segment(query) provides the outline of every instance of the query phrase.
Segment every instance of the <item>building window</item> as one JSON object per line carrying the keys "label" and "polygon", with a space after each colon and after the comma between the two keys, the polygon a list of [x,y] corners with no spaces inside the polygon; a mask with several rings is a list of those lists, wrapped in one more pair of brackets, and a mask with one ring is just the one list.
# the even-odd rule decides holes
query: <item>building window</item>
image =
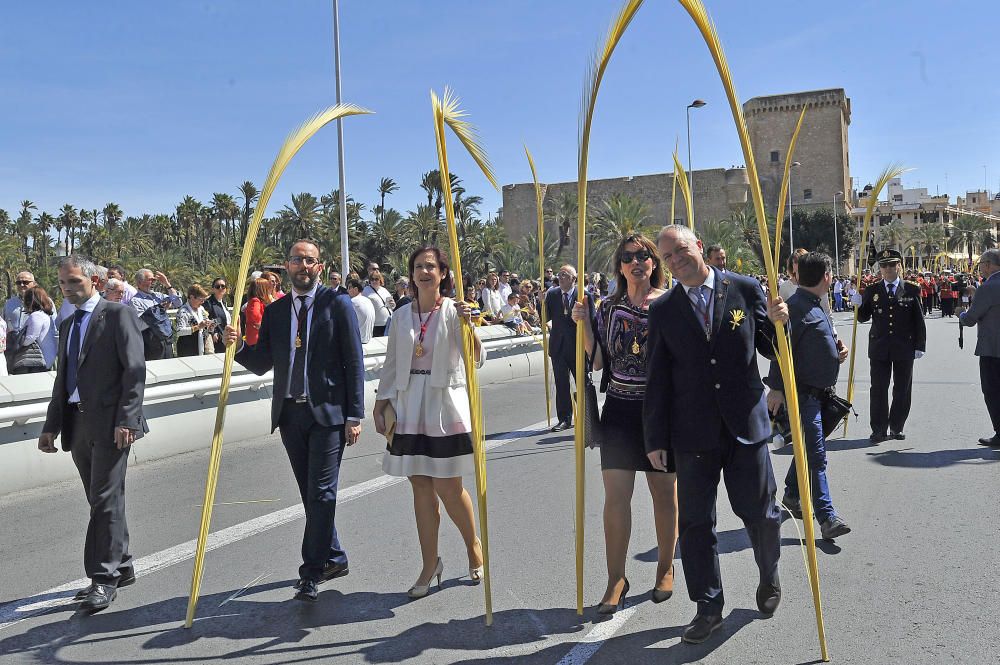
{"label": "building window", "polygon": [[893,201],[896,202],[902,202],[904,197],[900,194],[895,194],[897,195],[893,195]]}
{"label": "building window", "polygon": [[804,200],[811,200],[812,196],[812,190],[810,189],[804,189],[803,196]]}
{"label": "building window", "polygon": [[779,151],[771,151],[770,154],[770,162],[773,163],[778,163],[779,161]]}

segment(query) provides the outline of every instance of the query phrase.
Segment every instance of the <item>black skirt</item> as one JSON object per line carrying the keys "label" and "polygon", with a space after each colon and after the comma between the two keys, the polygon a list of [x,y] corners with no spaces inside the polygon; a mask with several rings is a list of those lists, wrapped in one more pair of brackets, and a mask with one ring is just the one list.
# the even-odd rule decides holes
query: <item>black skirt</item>
{"label": "black skirt", "polygon": [[[601,464],[602,470],[610,469],[649,472],[657,472],[650,463],[645,451],[643,420],[643,400],[624,400],[609,393],[604,404],[601,419]],[[667,468],[669,472],[675,472],[675,465],[672,450],[668,450]]]}

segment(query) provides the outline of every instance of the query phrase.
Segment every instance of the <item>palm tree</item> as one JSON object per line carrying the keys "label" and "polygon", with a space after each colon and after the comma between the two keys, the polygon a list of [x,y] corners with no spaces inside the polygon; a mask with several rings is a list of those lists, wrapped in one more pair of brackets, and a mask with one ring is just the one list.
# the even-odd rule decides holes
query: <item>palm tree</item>
{"label": "palm tree", "polygon": [[31,211],[37,210],[36,205],[28,199],[21,202],[21,211],[17,219],[14,224],[14,234],[20,241],[20,250],[24,257],[25,263],[30,263],[29,245],[28,240],[32,236],[33,218]]}
{"label": "palm tree", "polygon": [[109,232],[114,230],[123,217],[123,213],[118,204],[112,202],[105,205],[101,213],[103,218],[105,227]]}
{"label": "palm tree", "polygon": [[155,235],[152,231],[153,223],[153,216],[146,214],[139,218],[129,216],[118,228],[113,235],[115,242],[116,255],[118,260],[122,259],[123,254],[134,256],[145,256],[153,253],[154,246],[153,241]]}
{"label": "palm tree", "polygon": [[436,192],[440,187],[440,175],[437,169],[422,174],[420,186],[425,192],[427,197],[427,206],[432,208],[434,200],[434,196]]}
{"label": "palm tree", "polygon": [[906,227],[904,223],[898,220],[894,220],[889,224],[879,229],[879,237],[881,242],[901,251],[903,246],[909,242],[910,230]]}
{"label": "palm tree", "polygon": [[918,252],[921,256],[921,262],[922,264],[925,256],[928,259],[938,253],[945,244],[947,239],[943,225],[939,223],[930,223],[917,226],[913,231],[910,237],[910,243],[918,249]]}
{"label": "palm tree", "polygon": [[558,245],[556,255],[556,261],[561,256],[564,249],[569,245],[571,240],[570,233],[571,226],[577,220],[578,214],[577,197],[573,194],[564,191],[546,213],[547,220],[552,222],[558,234]]}
{"label": "palm tree", "polygon": [[70,204],[68,203],[61,207],[60,213],[57,219],[57,229],[62,228],[66,230],[65,245],[65,254],[68,255],[72,253],[72,244],[71,240],[75,239],[74,230],[80,220],[77,210]]}
{"label": "palm tree", "polygon": [[587,260],[593,265],[610,269],[614,251],[622,239],[635,233],[643,233],[649,220],[648,207],[642,202],[626,194],[615,193],[595,207],[588,216],[589,235],[591,239]]}
{"label": "palm tree", "polygon": [[421,246],[435,243],[439,224],[432,205],[417,205],[417,211],[409,211],[404,221],[406,232],[405,239],[409,242],[405,245],[415,248]]}
{"label": "palm tree", "polygon": [[197,229],[202,204],[192,196],[186,195],[181,202],[176,208],[176,219],[180,230],[183,231],[188,258],[193,258],[193,254],[191,238],[191,231]]}
{"label": "palm tree", "polygon": [[315,196],[307,192],[292,194],[292,206],[285,206],[279,214],[285,219],[283,225],[294,237],[312,237],[313,231],[320,219],[321,205]]}
{"label": "palm tree", "polygon": [[972,265],[974,252],[992,248],[997,245],[992,232],[993,228],[991,223],[984,217],[966,214],[961,216],[953,222],[951,229],[952,233],[947,243],[947,247],[949,251],[961,250],[963,247],[967,248],[970,267]]}
{"label": "palm tree", "polygon": [[49,212],[42,212],[36,220],[34,240],[35,250],[36,255],[42,266],[47,266],[48,251],[50,243],[49,232],[55,223],[55,219]]}
{"label": "palm tree", "polygon": [[378,190],[380,197],[380,207],[381,209],[378,216],[379,220],[384,215],[385,207],[385,198],[387,195],[395,193],[399,188],[396,182],[390,178],[383,177],[379,183]]}
{"label": "palm tree", "polygon": [[242,206],[242,210],[240,220],[241,243],[245,243],[249,227],[249,223],[254,209],[254,205],[260,194],[253,182],[248,180],[243,182],[238,188],[241,194]]}

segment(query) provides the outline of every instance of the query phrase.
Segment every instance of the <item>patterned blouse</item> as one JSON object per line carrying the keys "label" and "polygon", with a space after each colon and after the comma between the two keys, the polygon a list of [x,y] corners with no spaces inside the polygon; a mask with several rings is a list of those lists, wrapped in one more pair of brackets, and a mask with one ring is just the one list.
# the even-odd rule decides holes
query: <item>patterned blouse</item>
{"label": "patterned blouse", "polygon": [[596,314],[599,338],[604,356],[605,371],[610,371],[610,380],[608,384],[608,395],[625,400],[643,400],[645,391],[647,368],[648,302],[641,308],[634,306],[626,296],[619,302],[613,305],[610,299],[603,300]]}

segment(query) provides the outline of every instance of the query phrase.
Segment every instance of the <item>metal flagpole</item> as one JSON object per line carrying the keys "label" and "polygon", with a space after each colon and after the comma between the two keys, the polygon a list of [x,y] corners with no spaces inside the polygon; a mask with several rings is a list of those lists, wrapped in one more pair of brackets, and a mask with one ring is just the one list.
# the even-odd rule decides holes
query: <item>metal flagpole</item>
{"label": "metal flagpole", "polygon": [[[343,127],[342,119],[337,119],[337,128],[338,157],[339,173],[339,207],[341,251],[341,273],[345,281],[350,271],[348,238],[346,190],[345,181],[345,161]],[[341,104],[341,72],[339,38],[339,0],[333,0],[333,12],[336,90],[336,104]]]}

